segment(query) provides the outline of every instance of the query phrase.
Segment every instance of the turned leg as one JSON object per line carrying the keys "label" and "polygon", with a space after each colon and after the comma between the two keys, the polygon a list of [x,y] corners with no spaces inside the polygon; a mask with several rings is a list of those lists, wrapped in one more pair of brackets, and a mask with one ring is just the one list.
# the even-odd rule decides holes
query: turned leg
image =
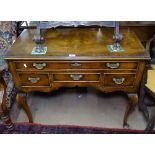
{"label": "turned leg", "polygon": [[24,93],[17,93],[16,97],[16,101],[17,103],[25,112],[26,113],[30,123],[33,123],[33,120],[31,111],[26,101],[26,94]]}
{"label": "turned leg", "polygon": [[129,104],[128,105],[124,116],[123,127],[125,127],[129,128],[129,126],[127,122],[128,118],[129,115],[133,112],[135,108],[138,103],[138,96],[135,92],[135,94],[128,94],[129,102]]}
{"label": "turned leg", "polygon": [[0,108],[1,114],[0,115],[3,123],[8,130],[12,130],[13,128],[13,124],[9,116],[9,112],[8,112],[6,100],[7,100],[6,95],[6,86],[4,81],[2,78],[1,82],[3,83],[0,83]]}

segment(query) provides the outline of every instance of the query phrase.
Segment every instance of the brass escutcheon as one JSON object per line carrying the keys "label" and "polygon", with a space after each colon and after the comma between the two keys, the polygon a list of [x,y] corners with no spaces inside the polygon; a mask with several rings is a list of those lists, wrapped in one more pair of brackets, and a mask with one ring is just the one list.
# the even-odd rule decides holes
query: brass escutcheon
{"label": "brass escutcheon", "polygon": [[71,66],[74,67],[80,67],[82,65],[80,63],[74,62],[76,63],[72,63]]}

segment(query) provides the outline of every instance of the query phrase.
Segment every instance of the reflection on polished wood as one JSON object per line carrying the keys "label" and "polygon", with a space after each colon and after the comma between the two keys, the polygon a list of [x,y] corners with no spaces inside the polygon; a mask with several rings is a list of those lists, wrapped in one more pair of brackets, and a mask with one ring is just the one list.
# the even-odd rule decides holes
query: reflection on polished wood
{"label": "reflection on polished wood", "polygon": [[[112,35],[113,37],[113,29],[107,28],[103,28],[101,29],[102,35],[100,39],[98,39],[97,33],[99,32],[98,28],[65,28],[63,29],[47,30],[44,35],[45,35],[45,42],[44,46],[48,46],[48,50],[46,55],[37,56],[31,54],[33,47],[35,47],[35,43],[32,40],[35,30],[25,30],[16,41],[16,42],[12,47],[10,50],[12,52],[8,52],[7,59],[41,59],[39,60],[46,59],[70,60],[77,59],[86,59],[84,60],[93,59],[99,59],[103,60],[104,59],[108,60],[116,57],[120,59],[135,59],[133,58],[141,59],[145,59],[149,57],[148,53],[147,53],[137,37],[134,32],[129,29],[123,29],[122,28],[121,33],[123,36],[123,40],[121,41],[121,45],[125,50],[125,52],[119,53],[110,53],[107,48],[106,45],[113,44]],[[77,57],[70,57],[69,54],[73,54]]]}

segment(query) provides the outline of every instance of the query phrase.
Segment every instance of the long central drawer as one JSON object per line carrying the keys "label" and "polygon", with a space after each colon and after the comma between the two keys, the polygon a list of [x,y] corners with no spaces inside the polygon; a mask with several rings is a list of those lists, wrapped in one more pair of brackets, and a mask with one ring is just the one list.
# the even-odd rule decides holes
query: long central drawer
{"label": "long central drawer", "polygon": [[126,61],[51,61],[53,62],[45,61],[22,61],[24,62],[19,61],[15,61],[15,66],[17,71],[25,71],[29,70],[34,71],[47,71],[60,69],[64,70],[69,69],[73,70],[74,69],[106,69],[110,70],[117,69],[137,69],[138,65],[138,63],[133,61],[134,62]]}

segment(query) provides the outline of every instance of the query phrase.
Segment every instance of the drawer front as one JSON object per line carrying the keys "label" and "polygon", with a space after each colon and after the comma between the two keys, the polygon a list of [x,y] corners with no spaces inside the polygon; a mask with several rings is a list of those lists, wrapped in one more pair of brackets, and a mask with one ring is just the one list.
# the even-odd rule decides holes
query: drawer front
{"label": "drawer front", "polygon": [[56,82],[79,82],[77,81],[84,82],[98,82],[100,78],[100,74],[99,73],[97,74],[93,74],[89,73],[91,74],[77,73],[61,73],[59,74],[54,74],[53,77],[53,81]]}
{"label": "drawer front", "polygon": [[108,74],[104,74],[104,86],[111,87],[115,87],[130,86],[134,86],[134,85],[136,78],[136,74],[132,73],[124,74],[125,73],[114,74],[106,73]]}
{"label": "drawer front", "polygon": [[21,83],[22,86],[36,86],[34,87],[39,86],[50,86],[49,74],[36,74],[34,73],[30,74],[22,73],[18,73]]}
{"label": "drawer front", "polygon": [[55,62],[48,62],[38,61],[34,62],[24,61],[22,62],[15,62],[16,69],[19,70],[27,70],[31,69],[32,70],[36,70],[40,71],[62,69],[111,69],[137,69],[138,63],[136,62],[126,62],[108,61],[105,62],[101,61],[96,62],[94,61],[87,62],[85,61],[79,61]]}

